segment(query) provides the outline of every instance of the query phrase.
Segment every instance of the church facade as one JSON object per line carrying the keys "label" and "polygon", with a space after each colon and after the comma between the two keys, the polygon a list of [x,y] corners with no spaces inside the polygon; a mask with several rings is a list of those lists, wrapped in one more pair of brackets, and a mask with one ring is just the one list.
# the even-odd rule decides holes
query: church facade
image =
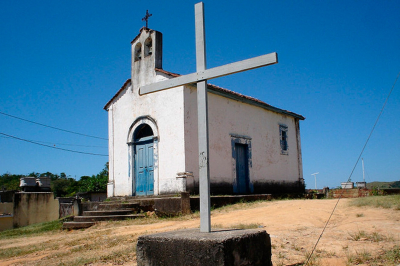
{"label": "church facade", "polygon": [[[198,193],[199,181],[197,106],[196,85],[187,85],[144,95],[139,95],[139,88],[144,85],[180,76],[162,69],[162,33],[144,27],[132,42],[132,61],[131,76],[103,109],[108,110],[109,152],[109,182],[107,188],[108,197],[119,196],[140,196],[170,194],[182,192]],[[211,194],[247,194],[304,192],[299,121],[305,119],[301,115],[274,107],[257,99],[209,84],[208,88],[210,184]]]}

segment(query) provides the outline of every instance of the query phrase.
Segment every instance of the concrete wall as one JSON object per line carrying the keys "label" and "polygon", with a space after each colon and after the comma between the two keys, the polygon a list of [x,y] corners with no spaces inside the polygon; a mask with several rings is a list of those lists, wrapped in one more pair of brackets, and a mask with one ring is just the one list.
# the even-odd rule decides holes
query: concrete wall
{"label": "concrete wall", "polygon": [[54,199],[54,194],[51,192],[40,192],[36,193],[16,193],[14,197],[14,205],[13,214],[14,212],[13,227],[15,228],[25,226],[32,224],[46,222],[56,220],[59,218],[59,203],[58,199]]}
{"label": "concrete wall", "polygon": [[[298,184],[303,181],[302,170],[299,125],[298,120],[290,116],[269,111],[257,106],[251,105],[237,100],[231,99],[209,92],[208,92],[210,164],[211,192],[215,194],[232,194],[235,180],[235,164],[232,154],[232,139],[241,139],[251,146],[250,179],[251,193],[270,193],[297,192],[303,188]],[[195,184],[198,184],[198,162],[196,89],[188,87],[185,91],[185,130],[186,170],[194,173]],[[288,129],[288,154],[281,154],[279,125],[286,125]]]}
{"label": "concrete wall", "polygon": [[0,231],[8,230],[13,228],[13,203],[11,202],[6,202],[8,203],[1,202],[0,205]]}

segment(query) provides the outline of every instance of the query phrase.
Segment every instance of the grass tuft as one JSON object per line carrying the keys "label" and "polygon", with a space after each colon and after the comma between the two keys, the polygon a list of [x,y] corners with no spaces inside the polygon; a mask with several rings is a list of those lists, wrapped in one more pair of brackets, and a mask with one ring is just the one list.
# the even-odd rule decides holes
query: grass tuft
{"label": "grass tuft", "polygon": [[350,206],[354,206],[359,207],[366,206],[380,208],[391,209],[400,210],[400,195],[390,195],[388,196],[375,196],[359,198],[354,199],[350,202]]}
{"label": "grass tuft", "polygon": [[386,250],[384,254],[381,257],[383,260],[394,264],[396,263],[400,263],[400,247],[398,246],[396,246],[389,250]]}
{"label": "grass tuft", "polygon": [[372,265],[399,265],[400,261],[400,247],[398,246],[394,246],[394,247],[383,251],[383,253],[379,255],[374,257],[367,251],[356,252],[355,254],[347,254],[347,265],[357,265],[361,264]]}
{"label": "grass tuft", "polygon": [[388,241],[392,241],[394,240],[393,237],[389,237],[381,234],[377,232],[369,233],[366,232],[362,230],[359,231],[355,233],[349,233],[350,237],[349,239],[354,241],[367,240],[374,242],[378,242],[388,240]]}
{"label": "grass tuft", "polygon": [[361,230],[355,233],[349,233],[350,239],[350,240],[357,241],[361,240],[362,239],[368,239],[368,235],[365,231]]}
{"label": "grass tuft", "polygon": [[372,257],[370,253],[364,250],[365,251],[357,252],[354,254],[348,254],[347,256],[348,264],[353,264],[357,265],[360,264],[369,263]]}

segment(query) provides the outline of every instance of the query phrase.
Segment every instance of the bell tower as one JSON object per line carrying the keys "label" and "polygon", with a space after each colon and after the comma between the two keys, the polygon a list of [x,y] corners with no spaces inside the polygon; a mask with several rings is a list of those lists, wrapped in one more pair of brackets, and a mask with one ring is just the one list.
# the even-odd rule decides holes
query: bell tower
{"label": "bell tower", "polygon": [[157,68],[162,69],[162,35],[160,32],[143,27],[140,32],[131,43],[132,60],[131,65],[131,79],[134,89],[147,84],[155,82],[156,73],[155,70]]}

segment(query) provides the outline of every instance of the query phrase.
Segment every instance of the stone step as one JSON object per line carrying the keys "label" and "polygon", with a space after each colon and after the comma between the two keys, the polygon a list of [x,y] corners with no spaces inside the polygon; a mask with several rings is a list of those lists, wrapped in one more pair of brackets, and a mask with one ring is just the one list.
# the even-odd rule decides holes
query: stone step
{"label": "stone step", "polygon": [[127,203],[109,202],[104,202],[100,204],[99,203],[98,210],[110,210],[129,209],[139,209],[140,204],[135,202],[136,203],[130,203],[132,202]]}
{"label": "stone step", "polygon": [[70,222],[64,222],[63,225],[63,229],[81,229],[88,228],[94,225],[96,223],[94,222],[79,222],[74,221]]}
{"label": "stone step", "polygon": [[137,213],[138,209],[134,208],[136,209],[125,209],[107,210],[89,211],[85,211],[83,212],[83,216],[101,216],[120,215],[124,215],[133,214]]}
{"label": "stone step", "polygon": [[141,218],[145,217],[145,215],[139,214],[131,214],[129,215],[117,215],[89,216],[75,216],[74,219],[75,222],[87,222],[106,221],[112,221],[121,220],[132,219]]}

